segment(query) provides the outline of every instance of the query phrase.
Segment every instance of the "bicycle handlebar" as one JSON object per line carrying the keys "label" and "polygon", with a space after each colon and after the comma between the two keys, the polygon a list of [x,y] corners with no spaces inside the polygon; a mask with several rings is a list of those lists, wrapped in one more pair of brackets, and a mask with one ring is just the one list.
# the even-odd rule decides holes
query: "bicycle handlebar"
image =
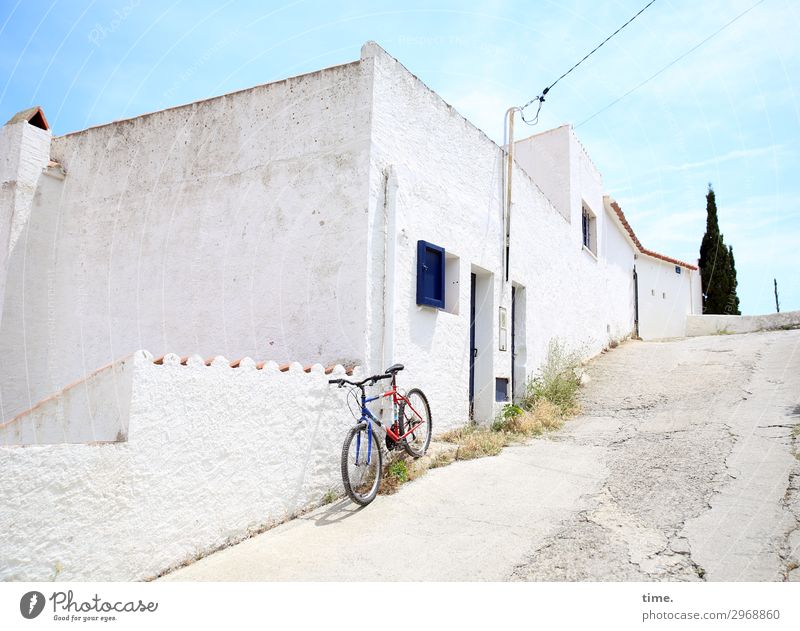
{"label": "bicycle handlebar", "polygon": [[337,384],[342,387],[347,384],[362,388],[367,384],[372,385],[379,381],[392,378],[392,374],[388,374],[374,375],[366,378],[359,382],[350,381],[346,379],[332,379],[327,382],[330,384]]}

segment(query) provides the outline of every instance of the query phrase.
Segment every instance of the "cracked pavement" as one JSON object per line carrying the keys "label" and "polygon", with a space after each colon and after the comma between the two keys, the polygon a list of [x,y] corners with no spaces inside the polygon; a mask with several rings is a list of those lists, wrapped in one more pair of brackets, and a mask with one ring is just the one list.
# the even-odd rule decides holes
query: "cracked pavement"
{"label": "cracked pavement", "polygon": [[711,580],[800,581],[800,439],[792,432],[800,422],[800,330],[713,336],[661,342],[628,342],[590,362],[581,396],[584,412],[557,433],[503,450],[502,455],[436,468],[391,496],[381,496],[361,511],[345,500],[323,507],[169,574],[161,580]]}

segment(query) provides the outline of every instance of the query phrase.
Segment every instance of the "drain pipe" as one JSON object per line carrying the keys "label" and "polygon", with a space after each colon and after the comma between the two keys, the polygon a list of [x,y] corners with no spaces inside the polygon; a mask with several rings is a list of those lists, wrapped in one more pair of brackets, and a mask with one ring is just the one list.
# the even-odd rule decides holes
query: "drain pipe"
{"label": "drain pipe", "polygon": [[383,228],[384,246],[383,299],[381,359],[382,365],[376,369],[381,371],[394,361],[394,331],[395,283],[396,233],[396,198],[398,186],[396,173],[393,166],[389,165],[384,171]]}
{"label": "drain pipe", "polygon": [[514,159],[514,115],[521,108],[514,106],[506,111],[504,119],[504,141],[506,156],[506,164],[504,169],[503,206],[503,248],[502,257],[505,281],[508,282],[510,269],[510,226],[512,195],[512,179]]}

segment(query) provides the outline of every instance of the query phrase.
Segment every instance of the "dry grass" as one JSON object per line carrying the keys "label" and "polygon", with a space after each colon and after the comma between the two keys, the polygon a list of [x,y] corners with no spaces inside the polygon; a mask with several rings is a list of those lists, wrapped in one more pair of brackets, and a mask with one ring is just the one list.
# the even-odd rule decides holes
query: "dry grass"
{"label": "dry grass", "polygon": [[540,401],[535,404],[533,409],[495,422],[490,426],[481,426],[470,424],[442,435],[439,439],[458,445],[456,460],[465,460],[498,455],[505,446],[561,428],[565,419],[558,406],[547,401]]}
{"label": "dry grass", "polygon": [[494,456],[500,453],[509,442],[509,437],[503,432],[497,432],[485,427],[481,427],[471,424],[459,430],[455,430],[445,435],[444,440],[458,444],[456,455],[456,460],[466,460],[488,456]]}
{"label": "dry grass", "polygon": [[541,435],[545,432],[560,429],[563,425],[567,417],[575,413],[573,405],[569,414],[565,414],[559,406],[545,399],[539,399],[533,403],[530,410],[524,410],[520,413],[495,422],[492,428],[496,431],[501,431],[524,438]]}
{"label": "dry grass", "polygon": [[546,361],[535,378],[528,383],[525,395],[518,405],[507,405],[491,426],[479,426],[473,423],[442,435],[439,439],[459,445],[455,459],[462,460],[498,455],[506,445],[560,429],[568,418],[581,412],[577,399],[577,393],[580,387],[580,353],[567,351],[556,339],[550,342]]}
{"label": "dry grass", "polygon": [[455,460],[455,454],[447,452],[443,452],[438,454],[430,460],[427,469],[433,469],[449,465]]}

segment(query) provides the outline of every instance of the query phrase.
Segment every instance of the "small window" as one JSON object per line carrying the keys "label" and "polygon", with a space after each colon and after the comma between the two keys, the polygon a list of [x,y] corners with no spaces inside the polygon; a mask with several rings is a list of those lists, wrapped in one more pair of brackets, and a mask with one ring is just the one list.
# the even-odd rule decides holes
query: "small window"
{"label": "small window", "polygon": [[596,220],[594,213],[585,205],[582,206],[582,242],[583,246],[596,255],[597,251]]}
{"label": "small window", "polygon": [[445,249],[421,240],[418,242],[417,265],[417,304],[441,309],[445,309]]}
{"label": "small window", "polygon": [[508,401],[508,388],[509,380],[506,378],[496,378],[496,402],[503,402]]}
{"label": "small window", "polygon": [[680,274],[682,273],[681,268],[680,266],[676,265],[675,268],[675,272],[676,274]]}
{"label": "small window", "polygon": [[651,289],[651,296],[655,296],[655,294],[654,289]]}
{"label": "small window", "polygon": [[662,298],[665,299],[666,299],[666,293],[664,292],[662,292]]}

